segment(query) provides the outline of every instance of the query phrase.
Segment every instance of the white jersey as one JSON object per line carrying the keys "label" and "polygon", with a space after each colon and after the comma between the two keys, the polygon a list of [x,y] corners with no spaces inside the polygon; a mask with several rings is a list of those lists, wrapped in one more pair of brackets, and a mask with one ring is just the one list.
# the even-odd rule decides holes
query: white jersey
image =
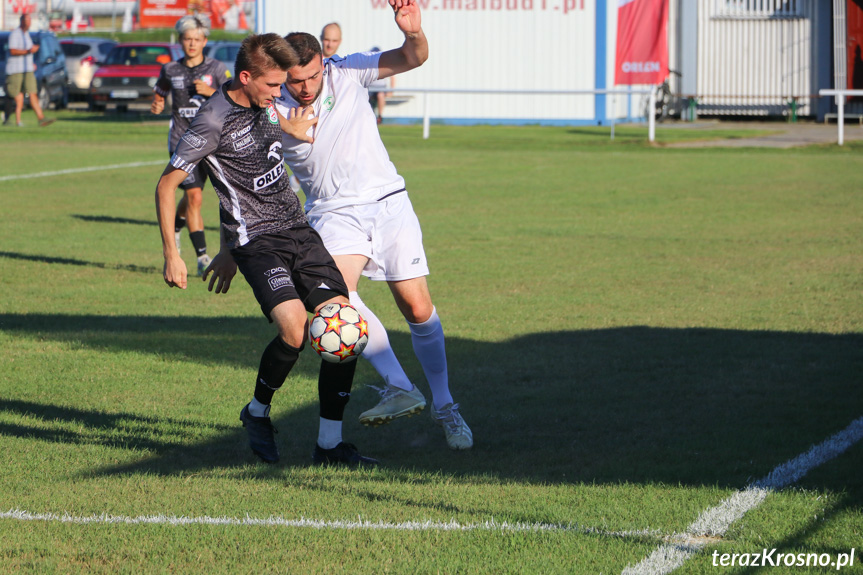
{"label": "white jersey", "polygon": [[[312,145],[284,134],[282,151],[286,162],[301,184],[307,198],[305,209],[309,215],[331,211],[347,206],[372,203],[393,192],[404,190],[406,184],[390,160],[379,134],[375,115],[369,103],[367,87],[378,78],[378,64],[380,53],[356,53],[343,58],[333,56],[324,62],[322,91],[312,106],[319,123],[308,131],[315,139]],[[283,85],[281,96],[275,103],[282,115],[287,116],[288,109],[300,106]]]}

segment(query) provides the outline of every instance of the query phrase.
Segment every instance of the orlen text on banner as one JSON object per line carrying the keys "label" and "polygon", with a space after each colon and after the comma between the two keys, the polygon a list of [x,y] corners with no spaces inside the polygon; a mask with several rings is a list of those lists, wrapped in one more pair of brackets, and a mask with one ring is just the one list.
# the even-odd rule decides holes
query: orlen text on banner
{"label": "orlen text on banner", "polygon": [[667,38],[668,0],[618,0],[618,13],[615,76],[615,84],[622,85],[645,84],[661,84],[668,75],[668,43]]}

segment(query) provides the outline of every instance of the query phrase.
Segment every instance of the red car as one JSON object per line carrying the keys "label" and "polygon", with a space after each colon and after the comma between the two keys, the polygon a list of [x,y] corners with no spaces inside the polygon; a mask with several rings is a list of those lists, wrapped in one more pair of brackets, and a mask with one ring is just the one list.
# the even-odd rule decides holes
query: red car
{"label": "red car", "polygon": [[182,57],[182,48],[176,44],[153,42],[130,42],[118,44],[112,48],[107,57],[95,73],[90,84],[88,100],[91,110],[104,110],[110,104],[115,104],[118,112],[125,112],[131,103],[151,101],[154,87],[159,76],[162,65]]}

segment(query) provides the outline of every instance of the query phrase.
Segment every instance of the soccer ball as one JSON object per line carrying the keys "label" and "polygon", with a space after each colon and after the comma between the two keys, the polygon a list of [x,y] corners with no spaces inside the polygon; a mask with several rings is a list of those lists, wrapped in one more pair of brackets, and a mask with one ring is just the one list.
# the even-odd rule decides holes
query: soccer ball
{"label": "soccer ball", "polygon": [[330,303],[324,306],[314,315],[309,328],[309,337],[312,348],[326,361],[333,363],[341,363],[355,360],[362,352],[368,342],[368,323],[351,304]]}

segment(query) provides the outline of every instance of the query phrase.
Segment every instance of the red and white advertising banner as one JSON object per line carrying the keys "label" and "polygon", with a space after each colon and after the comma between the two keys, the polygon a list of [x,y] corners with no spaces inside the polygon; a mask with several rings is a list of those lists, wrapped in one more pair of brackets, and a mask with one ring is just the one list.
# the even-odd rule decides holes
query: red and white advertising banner
{"label": "red and white advertising banner", "polygon": [[141,28],[172,28],[178,20],[187,14],[188,0],[140,0],[139,9],[139,19]]}
{"label": "red and white advertising banner", "polygon": [[668,43],[667,38],[668,0],[618,0],[617,40],[615,70],[615,84],[622,85],[645,84],[661,84],[668,75]]}
{"label": "red and white advertising banner", "polygon": [[187,14],[199,13],[207,16],[210,20],[212,29],[249,30],[248,20],[244,10],[252,6],[254,0],[140,0],[139,9],[140,24],[142,28],[172,28],[178,20]]}

